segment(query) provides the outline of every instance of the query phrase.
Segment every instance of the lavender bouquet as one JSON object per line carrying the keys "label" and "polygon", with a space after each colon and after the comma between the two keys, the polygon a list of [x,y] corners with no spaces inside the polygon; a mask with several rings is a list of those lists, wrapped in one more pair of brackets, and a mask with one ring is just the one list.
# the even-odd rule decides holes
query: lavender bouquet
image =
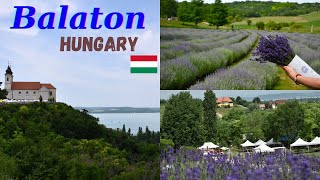
{"label": "lavender bouquet", "polygon": [[256,49],[256,52],[252,54],[257,57],[252,60],[258,61],[262,63],[268,62],[272,62],[279,65],[284,66],[289,66],[293,68],[296,72],[304,76],[309,77],[320,77],[320,75],[315,72],[308,64],[297,55],[294,52],[290,46],[288,39],[285,37],[276,35],[274,39],[271,35],[266,37],[262,36],[260,40]]}

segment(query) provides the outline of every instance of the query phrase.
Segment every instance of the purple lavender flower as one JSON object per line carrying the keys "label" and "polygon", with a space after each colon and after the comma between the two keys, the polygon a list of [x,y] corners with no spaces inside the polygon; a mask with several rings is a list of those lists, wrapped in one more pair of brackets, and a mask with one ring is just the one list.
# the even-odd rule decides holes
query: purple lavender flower
{"label": "purple lavender flower", "polygon": [[261,37],[258,45],[254,54],[257,58],[252,59],[263,63],[266,62],[271,62],[275,63],[279,65],[283,65],[285,66],[289,64],[294,57],[295,55],[291,47],[290,47],[288,39],[285,37],[276,35],[275,39],[270,35],[266,37],[263,36]]}
{"label": "purple lavender flower", "polygon": [[277,179],[320,179],[319,168],[319,158],[310,157],[303,155],[297,155],[289,152],[283,153],[261,154],[262,153],[252,154],[224,155],[213,155],[203,156],[201,151],[197,149],[184,149],[186,148],[177,149],[167,148],[166,150],[162,151],[160,167],[160,179],[166,180],[169,179],[184,179],[189,180],[208,179],[206,180],[221,179],[225,180],[241,179],[253,180],[260,179],[270,180]]}

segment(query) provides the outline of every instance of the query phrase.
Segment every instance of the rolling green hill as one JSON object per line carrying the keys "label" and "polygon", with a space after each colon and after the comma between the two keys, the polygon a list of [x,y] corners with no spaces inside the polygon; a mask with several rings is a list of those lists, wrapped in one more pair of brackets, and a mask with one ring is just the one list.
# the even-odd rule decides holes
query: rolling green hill
{"label": "rolling green hill", "polygon": [[90,115],[86,112],[77,110],[65,104],[59,103],[52,104],[35,102],[28,104],[0,104],[0,179],[129,179],[159,179],[159,146],[160,132],[141,132],[134,136],[125,131],[118,131],[106,128],[105,126],[98,123],[98,119]]}
{"label": "rolling green hill", "polygon": [[[309,33],[311,32],[311,28],[313,25],[313,33],[315,33],[320,34],[320,12],[316,12],[308,14],[299,16],[271,16],[261,17],[247,18],[240,22],[231,23],[237,28],[244,29],[256,29],[256,25],[255,27],[256,22],[263,21],[261,22],[268,23],[269,21],[273,21],[277,23],[283,22],[288,23],[289,23],[293,22],[302,26],[301,28],[297,28],[293,29],[292,27],[283,27],[281,31],[290,32],[294,32]],[[252,25],[250,26],[247,25],[247,21],[248,19],[252,20]]]}
{"label": "rolling green hill", "polygon": [[[302,26],[302,27],[298,28],[284,27],[279,31],[286,32],[290,32],[309,33],[311,32],[311,28],[313,25],[313,33],[318,34],[320,34],[320,12],[316,12],[308,14],[299,16],[272,16],[260,17],[246,18],[239,22],[232,23],[233,26],[234,24],[235,29],[257,29],[255,25],[256,22],[261,21],[265,23],[269,23],[267,22],[272,21],[279,23],[280,22],[284,22],[289,23],[293,22]],[[183,23],[179,21],[173,20],[174,21],[162,20],[160,22],[160,26],[163,27],[184,28],[194,28],[194,23]],[[215,29],[215,27],[211,26],[210,26],[205,22],[203,22],[198,25],[198,28],[203,29]],[[226,25],[228,26],[223,26],[219,28],[221,29],[231,29],[230,25]],[[252,20],[252,24],[251,25],[247,25],[247,21],[248,19]]]}

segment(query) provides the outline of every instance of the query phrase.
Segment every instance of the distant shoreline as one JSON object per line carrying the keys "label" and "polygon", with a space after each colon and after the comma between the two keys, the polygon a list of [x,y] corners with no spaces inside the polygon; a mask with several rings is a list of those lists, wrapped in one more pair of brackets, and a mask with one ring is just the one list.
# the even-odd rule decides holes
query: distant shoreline
{"label": "distant shoreline", "polygon": [[129,113],[127,114],[136,113],[160,113],[160,107],[158,108],[144,108],[126,107],[73,107],[81,111],[85,109],[87,112],[88,113],[92,114],[113,113],[113,114],[118,113]]}
{"label": "distant shoreline", "polygon": [[160,111],[158,112],[87,112],[90,114],[107,114],[105,113],[112,114],[149,114],[156,113],[160,113]]}

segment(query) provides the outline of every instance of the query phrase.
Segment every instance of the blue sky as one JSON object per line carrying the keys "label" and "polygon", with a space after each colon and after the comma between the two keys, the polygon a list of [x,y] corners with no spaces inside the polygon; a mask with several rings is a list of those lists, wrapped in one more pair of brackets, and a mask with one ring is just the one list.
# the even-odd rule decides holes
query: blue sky
{"label": "blue sky", "polygon": [[[0,11],[0,37],[2,44],[0,44],[0,74],[4,74],[9,60],[14,74],[14,81],[39,81],[45,83],[47,82],[53,84],[57,89],[57,100],[75,106],[123,106],[146,107],[158,107],[160,95],[159,90],[159,74],[137,75],[130,74],[130,55],[135,54],[154,54],[159,55],[160,48],[159,7],[159,0],[135,0],[134,2],[127,0],[88,1],[86,0],[66,0],[56,1],[6,0],[1,2]],[[145,30],[127,30],[123,28],[116,30],[110,30],[103,28],[99,30],[73,30],[69,29],[65,30],[40,30],[36,27],[25,30],[11,30],[15,14],[14,5],[26,5],[36,7],[37,11],[36,17],[46,12],[56,12],[55,25],[57,25],[60,17],[60,5],[69,5],[68,20],[74,14],[81,11],[91,13],[94,7],[100,7],[100,11],[106,14],[117,11],[124,14],[127,12],[144,12],[145,16]],[[124,52],[59,52],[60,36],[100,36],[106,39],[110,36],[123,36],[127,37],[134,36],[139,36],[135,52],[128,51]],[[100,16],[100,22],[103,22],[105,15]],[[90,15],[88,14],[87,24],[90,24]],[[0,80],[4,81],[4,75]]]}
{"label": "blue sky", "polygon": [[[255,0],[258,1],[267,1],[282,2],[296,2],[300,3],[313,2],[319,2],[319,0]],[[214,0],[204,0],[205,3],[213,3],[216,1]],[[222,0],[222,2],[226,3],[227,2],[234,2],[235,0]],[[186,0],[178,0],[178,2],[181,2]],[[245,0],[237,0],[235,1],[247,1]],[[192,0],[188,0],[186,1],[190,1]]]}

